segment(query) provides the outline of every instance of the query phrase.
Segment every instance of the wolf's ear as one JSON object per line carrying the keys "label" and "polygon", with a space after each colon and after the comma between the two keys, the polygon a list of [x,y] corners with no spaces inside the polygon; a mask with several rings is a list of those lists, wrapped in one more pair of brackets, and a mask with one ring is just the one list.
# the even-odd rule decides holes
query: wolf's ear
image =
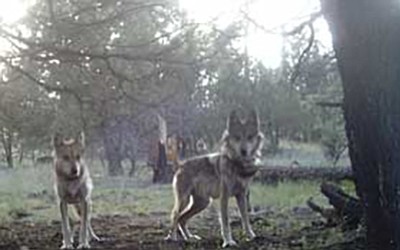
{"label": "wolf's ear", "polygon": [[250,127],[256,131],[259,131],[259,120],[258,113],[256,109],[252,109],[250,112],[246,123],[247,127],[252,126]]}
{"label": "wolf's ear", "polygon": [[64,139],[62,135],[60,134],[62,133],[56,132],[53,136],[52,142],[53,140],[53,145],[54,147],[58,147],[62,145],[63,145],[63,141]]}
{"label": "wolf's ear", "polygon": [[85,147],[85,136],[83,131],[79,132],[75,138],[76,138],[76,142],[78,143],[83,147]]}
{"label": "wolf's ear", "polygon": [[227,125],[227,129],[229,133],[231,133],[237,129],[237,128],[241,126],[241,122],[237,114],[236,110],[232,110],[228,118]]}

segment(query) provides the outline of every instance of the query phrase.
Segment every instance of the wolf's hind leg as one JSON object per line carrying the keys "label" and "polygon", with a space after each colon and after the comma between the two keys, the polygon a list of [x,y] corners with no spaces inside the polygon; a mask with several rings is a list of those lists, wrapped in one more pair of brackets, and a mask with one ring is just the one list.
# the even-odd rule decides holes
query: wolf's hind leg
{"label": "wolf's hind leg", "polygon": [[186,236],[186,238],[191,239],[189,238],[197,239],[197,240],[201,239],[199,236],[191,234],[189,230],[187,229],[186,225],[189,219],[203,210],[209,205],[209,199],[197,195],[193,195],[192,198],[193,198],[193,202],[190,208],[186,210],[180,215],[178,223],[179,223],[182,234]]}
{"label": "wolf's hind leg", "polygon": [[178,234],[177,236],[178,230],[178,226],[179,226],[178,222],[180,218],[182,211],[188,206],[189,202],[189,196],[185,197],[176,197],[174,207],[171,212],[171,230],[167,237],[166,236],[165,240],[169,240],[176,241],[178,240]]}

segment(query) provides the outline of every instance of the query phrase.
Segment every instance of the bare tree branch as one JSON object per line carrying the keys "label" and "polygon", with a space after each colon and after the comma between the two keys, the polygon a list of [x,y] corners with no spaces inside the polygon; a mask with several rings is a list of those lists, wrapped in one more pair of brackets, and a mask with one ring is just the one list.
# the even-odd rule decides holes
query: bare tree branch
{"label": "bare tree branch", "polygon": [[310,27],[310,25],[313,25],[314,21],[320,17],[322,16],[321,10],[317,12],[313,13],[309,15],[309,18],[305,21],[296,26],[295,28],[290,31],[282,33],[286,36],[291,36],[296,34],[300,32],[306,27]]}
{"label": "bare tree branch", "polygon": [[[111,73],[113,75],[118,79],[118,83],[119,89],[125,97],[126,97],[131,101],[138,105],[143,106],[150,108],[155,108],[162,104],[163,103],[169,100],[173,97],[176,96],[177,92],[173,92],[173,93],[162,98],[159,98],[159,100],[155,102],[150,102],[142,100],[136,97],[141,95],[137,93],[135,97],[128,92],[125,88],[123,84],[124,81],[129,82],[134,84],[141,80],[142,79],[136,79],[134,80],[129,78],[125,75],[121,73],[116,71],[112,66],[108,59],[107,62],[106,60],[107,66]],[[143,77],[145,77],[146,78],[153,75],[153,73],[151,73]]]}
{"label": "bare tree branch", "polygon": [[309,23],[308,26],[309,28],[311,33],[308,41],[308,45],[306,47],[302,52],[299,57],[296,64],[295,63],[294,69],[291,75],[290,74],[289,83],[292,87],[293,86],[297,78],[300,74],[300,71],[301,65],[305,59],[308,55],[314,43],[315,37],[315,33],[314,28],[312,23]]}
{"label": "bare tree branch", "polygon": [[248,21],[258,29],[259,29],[268,34],[274,34],[278,35],[282,33],[281,32],[276,30],[280,30],[280,27],[276,27],[274,28],[268,29],[264,26],[259,23],[246,12],[243,10],[240,11],[240,12],[247,21]]}

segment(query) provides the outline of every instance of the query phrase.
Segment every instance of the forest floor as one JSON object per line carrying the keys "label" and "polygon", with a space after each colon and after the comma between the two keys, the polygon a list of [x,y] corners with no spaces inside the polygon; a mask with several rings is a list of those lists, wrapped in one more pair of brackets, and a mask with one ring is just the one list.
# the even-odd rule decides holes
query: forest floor
{"label": "forest floor", "polygon": [[[232,225],[234,237],[239,244],[235,249],[294,249],[350,250],[365,249],[362,233],[358,231],[341,232],[339,228],[326,226],[320,218],[310,213],[304,208],[299,208],[290,212],[281,213],[272,211],[265,212],[260,216],[252,216],[252,225],[258,237],[251,242],[246,242],[240,228],[240,222],[238,216],[233,216]],[[92,248],[97,249],[219,249],[222,242],[216,216],[210,216],[210,212],[205,211],[206,215],[200,216],[192,224],[192,230],[204,239],[193,242],[165,242],[164,237],[168,234],[167,214],[115,215],[102,215],[94,217],[92,222],[94,230],[101,238],[102,242],[92,242]],[[0,249],[4,250],[31,249],[58,249],[61,243],[61,228],[59,220],[54,220],[49,222],[41,221],[34,222],[25,220],[21,221],[16,220],[0,224]]]}
{"label": "forest floor", "polygon": [[[109,216],[99,216],[93,219],[93,225],[94,229],[102,239],[102,242],[92,242],[92,248],[97,249],[216,249],[220,248],[221,241],[218,230],[218,226],[214,221],[207,220],[202,223],[196,223],[196,230],[204,239],[196,242],[184,243],[177,243],[167,242],[163,240],[168,230],[163,222],[163,218],[157,218],[157,215],[128,216],[113,215]],[[305,226],[298,230],[293,230],[287,225],[272,225],[269,219],[256,218],[253,222],[255,232],[260,236],[250,243],[244,241],[239,229],[239,224],[237,220],[233,221],[234,235],[239,241],[238,249],[324,249],[328,250],[364,249],[362,237],[356,232],[346,232],[333,242],[329,242],[329,238],[335,233],[341,235],[333,228],[325,227],[318,219],[314,220],[307,219],[311,226]],[[8,223],[2,224],[0,228],[0,249],[57,249],[60,245],[61,240],[60,225],[59,221],[54,221],[50,223],[40,222],[15,221]],[[292,214],[289,221],[304,220],[303,215],[294,219]]]}
{"label": "forest floor", "polygon": [[[151,180],[151,171],[148,167],[138,168],[134,177],[106,177],[106,170],[97,162],[89,162],[95,187],[92,195],[93,205],[93,215],[92,224],[96,233],[102,238],[102,242],[91,242],[92,248],[97,249],[219,249],[222,243],[218,218],[218,202],[214,202],[204,211],[190,221],[189,226],[192,232],[202,237],[202,240],[194,242],[167,242],[163,240],[169,230],[169,214],[173,204],[171,185],[152,185]],[[268,185],[254,182],[251,186],[251,203],[254,209],[251,215],[251,222],[254,230],[258,237],[250,242],[246,242],[242,232],[240,220],[234,199],[230,200],[230,215],[234,238],[240,245],[234,249],[259,249],[280,250],[287,249],[300,250],[309,249],[336,250],[365,249],[363,229],[342,231],[340,226],[328,226],[324,218],[307,208],[306,202],[311,196],[315,202],[326,207],[330,206],[319,191],[320,181],[288,181]],[[28,164],[12,170],[0,168],[0,250],[59,249],[62,240],[60,218],[53,189],[52,165],[33,166]],[[282,159],[296,158],[307,159],[311,163],[315,162],[314,148],[308,158],[293,151],[292,155],[285,154]],[[342,186],[346,192],[354,192],[354,184],[343,181]],[[321,165],[319,160],[315,165]]]}
{"label": "forest floor", "polygon": [[[193,232],[202,237],[201,241],[184,243],[165,242],[164,237],[168,234],[169,215],[173,200],[170,185],[153,185],[137,180],[126,178],[107,179],[101,178],[95,178],[95,189],[93,195],[93,215],[92,224],[96,233],[102,238],[102,242],[92,242],[92,248],[97,249],[219,249],[222,243],[218,219],[218,203],[214,202],[204,211],[190,221],[189,226]],[[305,203],[311,195],[318,203],[328,206],[319,193],[318,182],[302,181],[304,182],[284,182],[273,186],[254,183],[251,187],[251,200],[254,210],[251,214],[251,222],[258,237],[253,242],[246,242],[241,229],[240,219],[234,200],[230,201],[231,224],[233,229],[233,234],[239,245],[236,249],[299,249],[320,249],[331,250],[364,249],[362,229],[342,232],[340,226],[333,227],[326,224],[325,219],[310,210]],[[35,249],[58,249],[62,241],[60,219],[54,195],[50,186],[44,189],[31,187],[29,183],[36,178],[31,172],[29,181],[18,181],[18,171],[9,175],[7,179],[0,180],[0,250]],[[14,189],[10,182],[14,178]],[[7,185],[8,189],[3,186]]]}

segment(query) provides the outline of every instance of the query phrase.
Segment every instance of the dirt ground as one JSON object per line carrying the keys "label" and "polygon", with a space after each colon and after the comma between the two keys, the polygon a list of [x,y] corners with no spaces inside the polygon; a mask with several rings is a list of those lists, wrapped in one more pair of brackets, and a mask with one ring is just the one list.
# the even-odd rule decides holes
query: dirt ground
{"label": "dirt ground", "polygon": [[[197,218],[196,222],[203,221],[192,226],[194,232],[201,236],[202,240],[195,242],[166,242],[162,239],[167,235],[168,229],[166,215],[158,216],[141,215],[133,216],[111,215],[93,218],[93,227],[96,233],[102,238],[102,242],[91,242],[92,249],[219,249],[222,242],[220,236],[218,222],[211,218]],[[321,219],[316,217],[312,219],[303,217],[303,220],[308,220],[305,226],[301,226],[298,230],[293,230],[291,225],[280,222],[275,224],[262,216],[252,216],[253,227],[258,237],[252,242],[245,241],[240,229],[240,222],[238,218],[232,220],[233,234],[240,245],[234,249],[316,249],[335,250],[364,249],[363,240],[357,233],[351,232],[343,233],[340,239],[330,243],[329,236],[333,229],[326,226]],[[59,221],[43,222],[13,221],[0,225],[0,250],[58,249],[61,243],[61,227]],[[297,218],[298,224],[302,219]]]}

